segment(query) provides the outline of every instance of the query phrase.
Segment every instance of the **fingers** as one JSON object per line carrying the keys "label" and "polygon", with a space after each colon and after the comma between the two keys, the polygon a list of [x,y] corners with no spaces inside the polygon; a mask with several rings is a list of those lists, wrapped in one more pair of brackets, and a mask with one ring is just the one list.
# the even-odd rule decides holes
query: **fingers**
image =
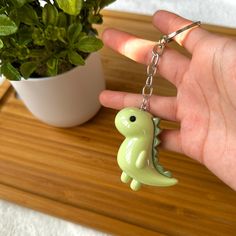
{"label": "fingers", "polygon": [[161,147],[165,148],[164,149],[180,153],[183,153],[182,147],[181,143],[180,130],[164,130],[160,135],[161,143]]}
{"label": "fingers", "polygon": [[189,66],[190,60],[186,57],[178,52],[174,50],[169,48],[165,48],[164,52],[161,58],[159,65],[159,72],[161,75],[172,83],[177,87],[178,87],[181,82],[183,78],[183,76],[187,70]]}
{"label": "fingers", "polygon": [[[185,26],[192,23],[192,22],[177,15],[176,14],[165,11],[160,11],[156,12],[153,18],[153,23],[159,30],[165,34],[169,34],[184,27]],[[209,32],[199,27],[194,28],[186,31],[182,33],[175,37],[175,41],[179,44],[184,46],[188,51],[192,53],[193,52],[196,45],[204,39],[202,38],[208,37],[211,35]]]}
{"label": "fingers", "polygon": [[109,47],[123,55],[127,57],[140,63],[146,64],[149,63],[149,59],[151,58],[152,53],[152,49],[155,44],[155,42],[142,39],[138,38],[133,35],[118,30],[112,29],[106,29],[103,33],[102,38],[104,43]]}
{"label": "fingers", "polygon": [[[146,64],[150,63],[152,55],[152,49],[155,44],[155,42],[150,41],[138,38],[130,34],[113,29],[106,29],[103,34],[103,40],[106,45],[114,50],[131,59],[141,63]],[[187,69],[189,64],[189,59],[176,51],[172,49],[166,48],[161,58],[158,69],[160,74],[168,80],[177,86],[181,82],[183,75]]]}
{"label": "fingers", "polygon": [[[103,106],[119,110],[125,107],[133,106],[134,107],[139,107],[142,101],[142,97],[141,95],[122,92],[118,92],[106,90],[100,94],[100,102],[101,102]],[[155,116],[161,117],[161,118],[169,120],[176,121],[176,99],[177,98],[173,97],[152,96],[150,102],[150,112]]]}

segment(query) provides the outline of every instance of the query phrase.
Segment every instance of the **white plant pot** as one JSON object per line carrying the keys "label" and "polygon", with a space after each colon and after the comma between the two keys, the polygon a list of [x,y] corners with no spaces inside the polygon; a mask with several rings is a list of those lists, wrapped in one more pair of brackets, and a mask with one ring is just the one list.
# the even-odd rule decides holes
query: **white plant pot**
{"label": "white plant pot", "polygon": [[99,102],[99,94],[105,88],[105,84],[100,57],[98,53],[93,53],[87,58],[85,66],[79,66],[63,74],[53,77],[32,79],[17,81],[11,81],[11,83],[28,109],[30,110],[33,115],[43,122],[56,127],[72,127],[86,122],[96,114],[101,106]]}

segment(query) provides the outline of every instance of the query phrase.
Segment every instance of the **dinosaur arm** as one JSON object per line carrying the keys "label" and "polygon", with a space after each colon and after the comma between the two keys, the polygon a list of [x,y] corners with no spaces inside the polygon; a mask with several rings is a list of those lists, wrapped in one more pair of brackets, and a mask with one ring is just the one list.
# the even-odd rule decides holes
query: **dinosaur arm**
{"label": "dinosaur arm", "polygon": [[147,152],[146,150],[142,150],[139,154],[135,164],[137,165],[135,166],[139,169],[141,169],[145,167],[147,162],[146,160],[147,156]]}

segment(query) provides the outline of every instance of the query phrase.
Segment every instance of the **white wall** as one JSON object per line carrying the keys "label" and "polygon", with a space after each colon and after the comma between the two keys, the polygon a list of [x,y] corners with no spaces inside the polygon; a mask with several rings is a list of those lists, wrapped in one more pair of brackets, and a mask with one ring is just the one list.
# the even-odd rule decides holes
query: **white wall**
{"label": "white wall", "polygon": [[187,18],[195,21],[199,20],[206,23],[225,26],[232,27],[236,28],[236,0],[118,0],[107,8],[109,9],[118,10],[152,15],[156,10],[162,9],[174,12]]}

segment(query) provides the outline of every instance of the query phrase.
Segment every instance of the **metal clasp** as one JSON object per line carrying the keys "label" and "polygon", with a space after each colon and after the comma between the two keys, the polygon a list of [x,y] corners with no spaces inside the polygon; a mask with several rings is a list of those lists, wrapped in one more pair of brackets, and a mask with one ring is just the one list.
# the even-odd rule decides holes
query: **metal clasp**
{"label": "metal clasp", "polygon": [[199,21],[195,22],[194,22],[178,30],[167,35],[163,35],[160,41],[164,41],[165,44],[171,42],[174,38],[175,37],[181,33],[188,30],[201,25],[201,22]]}

